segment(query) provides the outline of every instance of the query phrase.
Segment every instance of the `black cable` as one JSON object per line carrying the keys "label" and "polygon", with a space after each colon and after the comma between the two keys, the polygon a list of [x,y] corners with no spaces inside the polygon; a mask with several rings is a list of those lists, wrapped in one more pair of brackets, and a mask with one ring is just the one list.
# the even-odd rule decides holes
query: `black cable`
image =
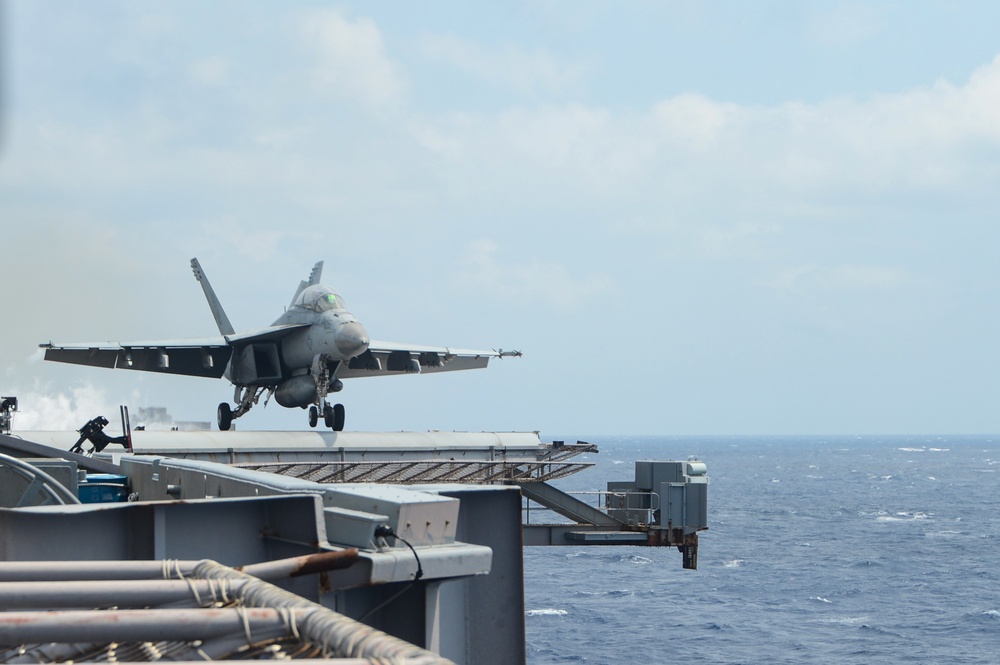
{"label": "black cable", "polygon": [[417,581],[423,577],[423,569],[418,555],[415,549],[409,542],[398,535],[387,525],[381,525],[375,528],[374,535],[379,538],[392,537],[402,542],[410,549],[414,556],[417,564],[417,571],[413,580],[402,589],[381,603],[370,609],[356,620],[362,621],[374,613],[380,610],[397,599],[412,587]]}
{"label": "black cable", "polygon": [[419,580],[423,575],[422,565],[415,549],[409,542],[397,534],[392,528],[387,525],[379,525],[375,530],[374,535],[379,538],[392,537],[402,542],[410,549],[414,556],[418,567],[414,580]]}

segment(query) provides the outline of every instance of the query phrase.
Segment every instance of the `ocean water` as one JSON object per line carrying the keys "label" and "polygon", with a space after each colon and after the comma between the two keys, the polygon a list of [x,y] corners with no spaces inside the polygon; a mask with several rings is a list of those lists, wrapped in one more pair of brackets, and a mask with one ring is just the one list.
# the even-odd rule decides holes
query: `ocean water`
{"label": "ocean water", "polygon": [[683,570],[677,549],[612,546],[525,548],[527,660],[532,665],[556,663],[1000,663],[1000,436],[857,437],[594,437],[601,453],[587,456],[597,467],[555,483],[565,490],[602,490],[607,480],[632,480],[635,459],[700,459],[707,464],[709,476],[709,530],[700,533],[699,570]]}

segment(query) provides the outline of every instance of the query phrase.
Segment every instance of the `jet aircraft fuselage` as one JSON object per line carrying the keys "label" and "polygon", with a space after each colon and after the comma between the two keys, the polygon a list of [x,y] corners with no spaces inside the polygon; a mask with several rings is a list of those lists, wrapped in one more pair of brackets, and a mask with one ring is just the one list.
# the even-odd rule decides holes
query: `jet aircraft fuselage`
{"label": "jet aircraft fuselage", "polygon": [[309,408],[309,424],[315,427],[321,415],[326,425],[339,432],[344,426],[344,405],[328,405],[326,396],[343,388],[342,379],[366,376],[445,371],[486,367],[489,358],[521,355],[517,352],[467,350],[373,341],[360,321],[346,309],[343,299],[330,287],[319,283],[323,262],[316,263],[307,281],[301,282],[285,312],[266,328],[236,333],[196,258],[191,261],[196,279],[200,282],[219,329],[220,337],[107,344],[43,344],[46,360],[96,366],[229,379],[235,387],[234,408],[224,401],[217,410],[219,428],[229,430],[233,420],[248,412],[265,392],[284,408]]}

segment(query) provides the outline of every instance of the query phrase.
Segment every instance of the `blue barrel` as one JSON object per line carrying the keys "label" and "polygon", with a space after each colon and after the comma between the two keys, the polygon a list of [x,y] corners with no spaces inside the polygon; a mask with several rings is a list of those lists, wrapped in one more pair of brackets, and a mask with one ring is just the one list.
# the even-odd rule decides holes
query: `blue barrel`
{"label": "blue barrel", "polygon": [[81,481],[78,486],[78,497],[82,503],[93,503],[126,502],[128,498],[128,480],[126,475],[99,473],[88,473],[85,480]]}

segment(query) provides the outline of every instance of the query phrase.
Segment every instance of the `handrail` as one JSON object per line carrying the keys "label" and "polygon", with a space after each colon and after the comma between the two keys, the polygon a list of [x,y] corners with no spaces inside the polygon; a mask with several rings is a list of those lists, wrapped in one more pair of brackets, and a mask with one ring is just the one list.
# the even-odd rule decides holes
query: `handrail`
{"label": "handrail", "polygon": [[[594,508],[610,514],[610,511],[626,512],[630,514],[635,513],[645,513],[645,520],[635,520],[629,519],[628,525],[646,525],[655,524],[654,513],[660,509],[660,497],[657,492],[649,491],[595,490],[579,490],[575,491],[566,491],[567,495],[598,496],[599,500]],[[640,507],[632,505],[631,497],[646,497],[650,497],[649,507]],[[528,500],[527,505],[522,510],[526,513],[524,523],[530,525],[531,500]],[[608,500],[613,497],[619,499],[620,504],[616,506]],[[551,510],[543,507],[542,510]]]}

